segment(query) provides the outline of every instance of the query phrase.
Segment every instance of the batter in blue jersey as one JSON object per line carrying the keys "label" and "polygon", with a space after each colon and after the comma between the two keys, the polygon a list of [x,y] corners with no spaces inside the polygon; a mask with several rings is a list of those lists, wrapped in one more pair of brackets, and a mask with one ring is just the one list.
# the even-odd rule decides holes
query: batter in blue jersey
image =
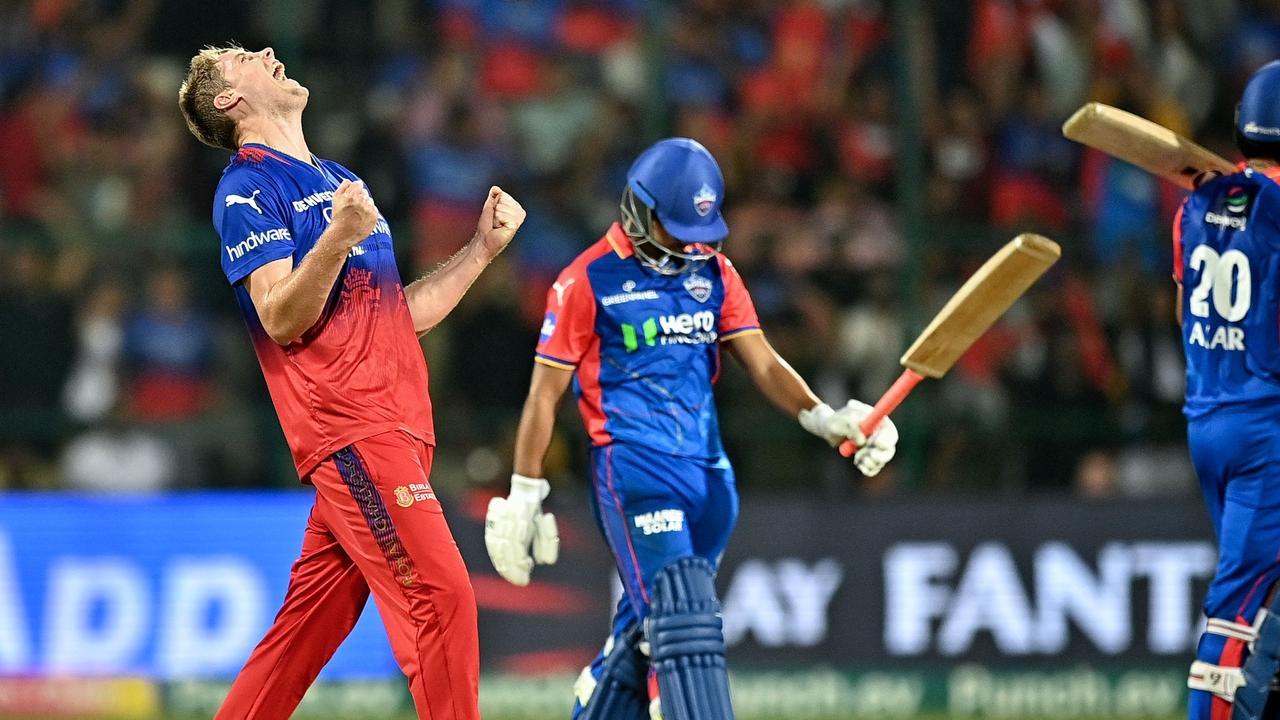
{"label": "batter in blue jersey", "polygon": [[1190,451],[1219,544],[1219,561],[1203,606],[1208,619],[1189,676],[1191,720],[1258,719],[1280,711],[1272,689],[1280,663],[1280,605],[1272,596],[1280,571],[1280,184],[1280,61],[1259,69],[1247,86],[1237,112],[1236,141],[1247,160],[1237,173],[1208,180],[1185,200],[1174,221],[1175,275],[1179,291],[1179,315],[1187,361],[1186,413]]}
{"label": "batter in blue jersey", "polygon": [[894,454],[898,431],[887,421],[867,440],[857,428],[871,407],[853,400],[837,410],[823,403],[766,341],[742,278],[720,249],[728,230],[721,213],[725,182],[709,151],[691,139],[665,139],[645,151],[629,169],[620,220],[561,273],[550,290],[529,394],[518,431],[510,496],[491,501],[486,526],[486,543],[497,572],[516,585],[527,585],[533,564],[554,560],[557,537],[553,517],[540,511],[550,487],[541,472],[558,402],[571,382],[591,441],[592,507],[625,588],[604,650],[578,678],[573,717],[588,720],[722,720],[732,718],[718,601],[713,586],[715,570],[737,518],[738,498],[732,468],[723,451],[712,389],[720,369],[720,348],[728,347],[766,398],[834,447],[848,438],[861,446],[854,460],[864,474],[875,475]]}

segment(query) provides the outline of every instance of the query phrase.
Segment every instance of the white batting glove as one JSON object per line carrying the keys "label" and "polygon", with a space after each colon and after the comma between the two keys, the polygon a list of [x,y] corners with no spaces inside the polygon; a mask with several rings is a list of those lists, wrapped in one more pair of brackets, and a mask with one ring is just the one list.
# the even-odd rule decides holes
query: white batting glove
{"label": "white batting glove", "polygon": [[496,571],[505,579],[518,586],[528,585],[534,564],[554,564],[558,558],[559,543],[558,528],[553,514],[541,512],[541,503],[549,494],[550,486],[547,480],[512,474],[510,494],[506,498],[496,497],[491,500],[486,514],[485,535],[486,548]]}
{"label": "white batting glove", "polygon": [[799,413],[798,420],[804,429],[822,438],[835,448],[847,439],[852,441],[859,448],[854,455],[855,466],[867,477],[875,476],[894,457],[899,436],[895,425],[889,417],[884,418],[869,439],[864,436],[859,426],[860,422],[870,414],[873,406],[852,399],[839,410],[835,410],[825,403]]}

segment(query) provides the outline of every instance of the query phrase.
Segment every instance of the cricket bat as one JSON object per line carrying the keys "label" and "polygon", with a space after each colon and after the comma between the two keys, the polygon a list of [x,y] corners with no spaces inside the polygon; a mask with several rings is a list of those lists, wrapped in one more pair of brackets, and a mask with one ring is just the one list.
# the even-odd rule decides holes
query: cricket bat
{"label": "cricket bat", "polygon": [[[1010,241],[980,267],[950,299],[900,359],[904,371],[860,425],[864,436],[870,437],[881,421],[897,407],[924,377],[941,378],[976,340],[1040,277],[1059,259],[1062,250],[1054,241],[1038,235],[1025,232]],[[851,440],[840,445],[841,455],[851,456],[858,448]]]}
{"label": "cricket bat", "polygon": [[1230,175],[1238,170],[1234,165],[1222,157],[1160,125],[1133,114],[1102,103],[1092,102],[1081,107],[1064,123],[1062,131],[1064,136],[1136,166],[1188,190],[1193,190],[1207,171]]}

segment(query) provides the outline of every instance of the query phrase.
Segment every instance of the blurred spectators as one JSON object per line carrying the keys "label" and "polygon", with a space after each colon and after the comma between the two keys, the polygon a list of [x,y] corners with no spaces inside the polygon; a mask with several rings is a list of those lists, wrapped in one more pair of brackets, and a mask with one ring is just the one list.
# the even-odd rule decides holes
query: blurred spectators
{"label": "blurred spectators", "polygon": [[[172,98],[189,54],[204,43],[272,44],[313,92],[307,118],[316,152],[346,162],[369,179],[394,227],[408,278],[429,271],[471,237],[478,205],[490,183],[509,188],[531,212],[520,238],[446,323],[427,336],[441,447],[441,483],[488,480],[506,461],[547,285],[557,271],[615,220],[625,169],[655,133],[692,135],[718,155],[728,180],[729,254],[745,275],[771,339],[833,401],[849,393],[872,401],[897,374],[896,358],[922,321],[1006,238],[1025,229],[1049,233],[1065,247],[1064,263],[944,378],[903,407],[904,456],[883,482],[866,486],[758,398],[729,362],[720,396],[725,433],[745,487],[797,487],[817,475],[828,493],[946,488],[1077,491],[1088,495],[1192,493],[1179,411],[1183,364],[1171,307],[1169,227],[1178,192],[1133,169],[1063,140],[1060,123],[1081,102],[1098,98],[1149,116],[1232,156],[1229,127],[1236,96],[1251,70],[1280,54],[1280,3],[1258,0],[986,0],[920,4],[910,27],[897,27],[892,3],[875,0],[688,0],[656,6],[634,0],[389,0],[364,6],[327,0],[292,7],[233,0],[213,11],[198,4],[73,1],[0,4],[0,245],[8,262],[0,283],[0,485],[152,489],[176,485],[291,485],[288,457],[216,261],[208,205],[225,155],[203,149],[186,135]],[[902,45],[912,44],[919,142],[902,144]],[[901,216],[907,206],[924,207],[923,238]],[[571,415],[556,446],[583,442]],[[916,157],[920,187],[905,187],[899,174]],[[95,476],[108,458],[137,472]]]}

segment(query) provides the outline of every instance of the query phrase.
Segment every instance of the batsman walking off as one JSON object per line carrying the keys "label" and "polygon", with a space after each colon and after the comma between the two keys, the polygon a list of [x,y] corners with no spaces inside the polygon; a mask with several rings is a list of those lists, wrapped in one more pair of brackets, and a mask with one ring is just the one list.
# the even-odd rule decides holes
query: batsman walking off
{"label": "batsman walking off", "polygon": [[309,91],[287,75],[270,47],[253,53],[233,47],[203,50],[193,58],[178,100],[191,132],[204,143],[234,152],[215,193],[213,222],[222,240],[221,263],[239,304],[301,480],[315,487],[316,497],[282,609],[240,673],[216,717],[227,720],[288,718],[320,671],[353,627],[371,591],[421,719],[478,720],[477,610],[468,575],[429,480],[434,447],[427,369],[417,338],[445,318],[486,265],[509,243],[526,215],[518,203],[495,186],[485,199],[475,237],[434,274],[402,287],[389,228],[361,179],[339,164],[317,158],[308,149],[300,124]]}
{"label": "batsman walking off", "polygon": [[1274,590],[1280,570],[1280,238],[1280,61],[1259,69],[1246,86],[1237,111],[1236,142],[1246,161],[1239,171],[1203,182],[1185,201],[1175,217],[1173,232],[1179,315],[1187,361],[1186,415],[1190,450],[1218,543],[1220,557],[1203,606],[1208,621],[1189,674],[1191,720],[1262,719],[1280,663],[1280,603]]}
{"label": "batsman walking off", "polygon": [[625,589],[604,649],[577,681],[572,717],[587,720],[724,720],[732,717],[720,615],[712,580],[739,511],[734,472],[722,448],[712,387],[720,371],[720,346],[727,347],[770,401],[834,447],[849,438],[861,446],[854,460],[864,474],[874,476],[895,453],[898,432],[887,419],[868,440],[857,427],[871,407],[854,400],[837,410],[823,403],[766,341],[740,275],[719,250],[729,231],[721,213],[725,182],[711,153],[693,140],[674,137],[647,149],[630,167],[621,203],[621,220],[561,273],[549,292],[529,393],[518,430],[510,496],[491,501],[486,524],[486,545],[497,572],[516,585],[528,584],[533,564],[554,562],[558,545],[554,519],[540,508],[550,489],[542,474],[558,402],[572,380],[591,443],[591,502],[598,525],[614,557]]}

